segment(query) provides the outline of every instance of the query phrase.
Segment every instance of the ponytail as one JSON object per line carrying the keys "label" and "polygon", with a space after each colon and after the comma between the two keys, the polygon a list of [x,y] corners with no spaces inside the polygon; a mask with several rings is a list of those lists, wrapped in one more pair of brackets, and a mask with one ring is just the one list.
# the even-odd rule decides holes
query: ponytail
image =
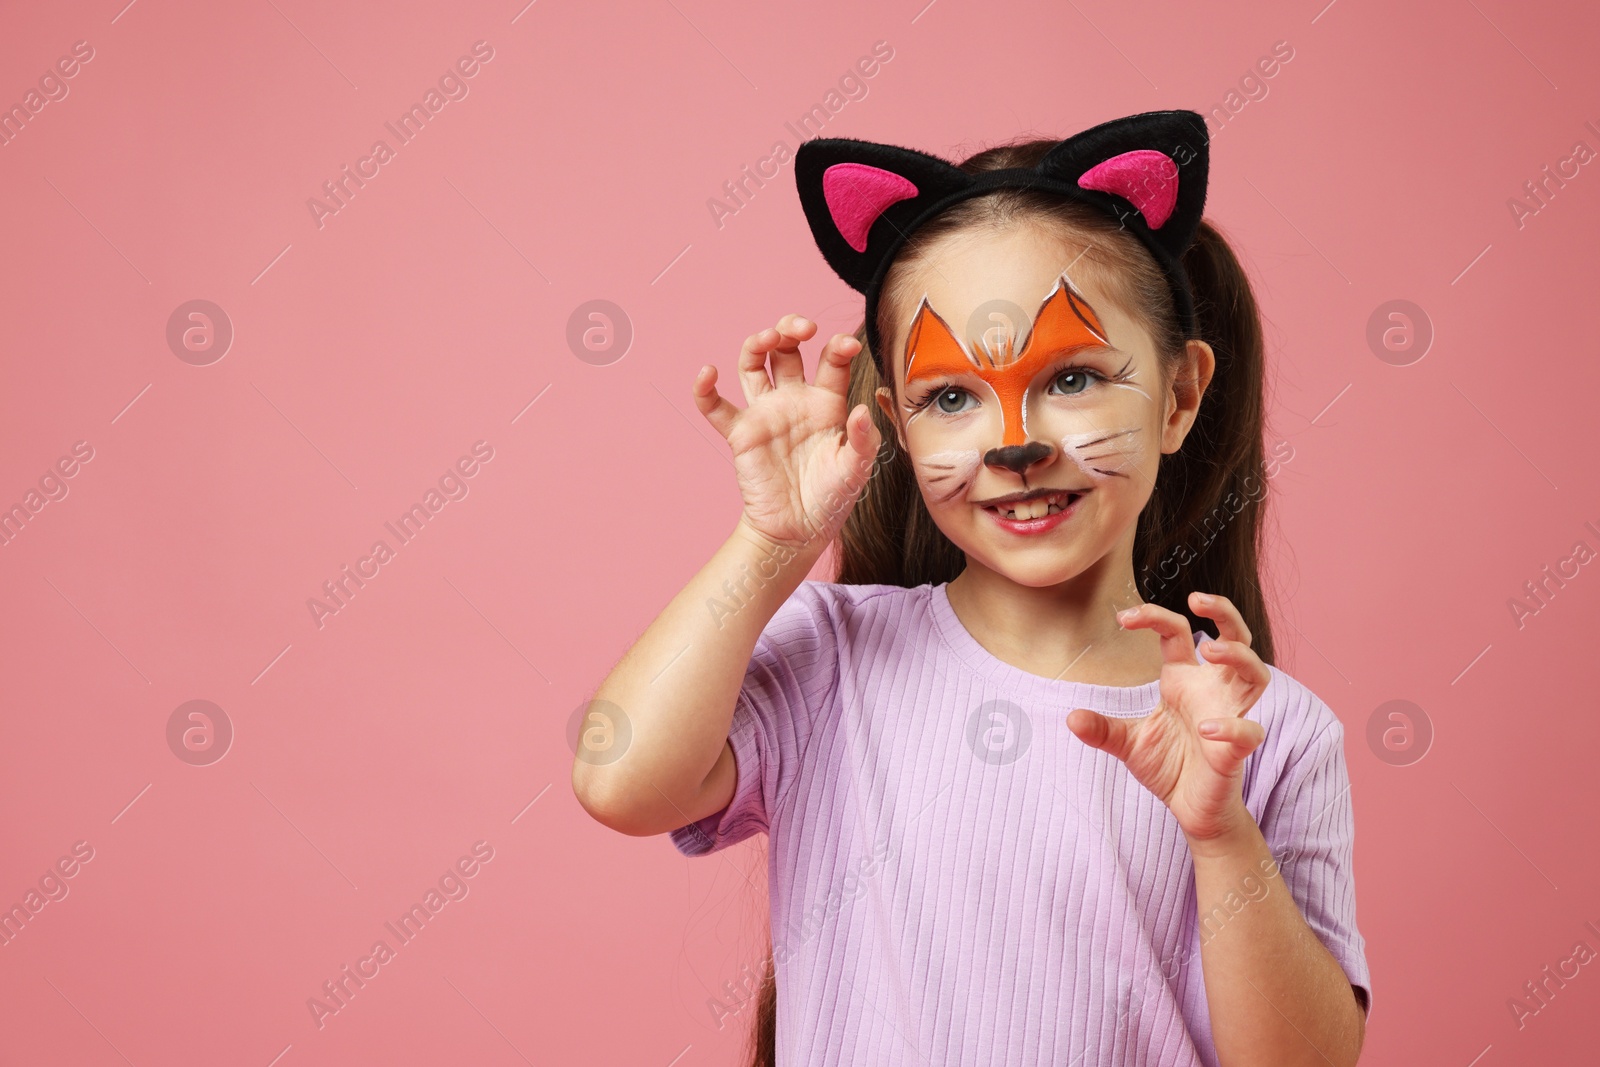
{"label": "ponytail", "polygon": [[1251,635],[1251,647],[1266,664],[1275,663],[1273,638],[1260,577],[1259,556],[1268,476],[1263,453],[1264,417],[1264,345],[1258,306],[1244,270],[1220,231],[1204,219],[1182,262],[1195,296],[1199,337],[1211,345],[1217,362],[1191,430],[1178,452],[1162,455],[1154,492],[1138,521],[1134,550],[1135,577],[1145,599],[1185,615],[1194,630],[1208,622],[1188,611],[1187,593],[1197,590],[1223,595],[1236,605]]}

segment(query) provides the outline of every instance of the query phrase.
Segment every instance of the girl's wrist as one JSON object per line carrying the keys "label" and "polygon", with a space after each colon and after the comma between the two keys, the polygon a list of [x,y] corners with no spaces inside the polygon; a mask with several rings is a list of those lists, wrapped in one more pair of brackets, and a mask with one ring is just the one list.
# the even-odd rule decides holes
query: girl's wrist
{"label": "girl's wrist", "polygon": [[1191,833],[1185,829],[1185,834],[1192,856],[1198,859],[1218,858],[1252,852],[1263,838],[1260,828],[1241,800],[1228,816],[1218,820],[1218,824],[1203,833]]}
{"label": "girl's wrist", "polygon": [[826,549],[829,540],[818,537],[814,537],[800,545],[787,544],[774,540],[753,526],[742,512],[732,536],[754,549],[761,560],[773,560],[780,567],[786,569],[793,563],[802,561],[807,572]]}
{"label": "girl's wrist", "polygon": [[816,541],[797,546],[780,544],[751,526],[741,517],[727,543],[734,547],[740,571],[751,579],[765,585],[775,585],[786,589],[785,597],[806,578],[826,548],[826,541]]}

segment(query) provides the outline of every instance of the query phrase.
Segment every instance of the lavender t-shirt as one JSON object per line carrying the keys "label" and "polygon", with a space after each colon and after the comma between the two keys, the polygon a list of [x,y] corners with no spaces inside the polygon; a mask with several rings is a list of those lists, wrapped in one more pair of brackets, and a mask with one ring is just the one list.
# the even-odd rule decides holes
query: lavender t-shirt
{"label": "lavender t-shirt", "polygon": [[737,766],[735,794],[726,809],[671,832],[672,843],[688,856],[714,852],[764,830],[769,836],[769,887],[777,990],[777,1065],[996,1065],[1216,1067],[1200,951],[1200,937],[1226,936],[1233,916],[1283,885],[1355,986],[1372,993],[1362,937],[1356,926],[1352,868],[1353,820],[1341,724],[1319,697],[1278,669],[1248,717],[1264,724],[1267,738],[1244,762],[1243,798],[1278,863],[1275,872],[1246,878],[1220,908],[1198,917],[1192,860],[1177,819],[1115,759],[1083,743],[1064,723],[1069,710],[1082,706],[1116,717],[1139,717],[1157,704],[1160,683],[1121,687],[1046,679],[1007,664],[980,646],[952,612],[944,585],[911,587],[804,582],[773,617],[755,646],[729,730]]}

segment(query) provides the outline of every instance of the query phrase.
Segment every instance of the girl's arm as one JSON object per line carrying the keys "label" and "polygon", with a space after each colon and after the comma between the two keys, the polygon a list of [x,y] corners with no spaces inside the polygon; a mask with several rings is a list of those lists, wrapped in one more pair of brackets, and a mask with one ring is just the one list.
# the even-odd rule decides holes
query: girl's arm
{"label": "girl's arm", "polygon": [[734,796],[735,770],[729,733],[736,700],[757,639],[768,622],[809,573],[826,544],[818,542],[791,552],[773,544],[740,519],[733,533],[692,580],[679,592],[606,678],[594,697],[620,707],[631,732],[624,755],[608,763],[587,762],[582,744],[573,766],[573,789],[583,807],[598,821],[619,832],[639,836],[659,834],[692,823],[725,807]]}
{"label": "girl's arm", "polygon": [[656,619],[607,677],[593,698],[617,720],[610,735],[621,751],[594,752],[580,740],[571,778],[578,801],[598,821],[621,832],[641,836],[670,831],[710,815],[730,803],[737,781],[729,736],[735,704],[758,638],[779,608],[796,589],[842,525],[870,475],[881,440],[864,404],[848,407],[849,364],[861,347],[855,336],[837,333],[822,349],[813,383],[807,384],[798,344],[813,335],[817,324],[790,314],[773,327],[747,338],[739,362],[740,383],[750,405],[741,411],[717,393],[715,367],[702,367],[693,384],[696,407],[730,444],[744,507],[733,534]]}
{"label": "girl's arm", "polygon": [[[1187,617],[1159,604],[1143,603],[1117,614],[1123,628],[1149,628],[1160,634],[1163,657],[1159,703],[1152,713],[1140,719],[1111,718],[1089,709],[1073,709],[1067,725],[1087,743],[1122,760],[1137,780],[1167,804],[1184,832],[1193,859],[1202,966],[1214,1047],[1221,1067],[1354,1067],[1362,1047],[1366,1018],[1344,968],[1306,920],[1277,867],[1261,828],[1242,797],[1243,763],[1267,736],[1263,722],[1246,717],[1272,680],[1270,669],[1250,647],[1251,632],[1228,597],[1195,592],[1187,600],[1194,613],[1215,620],[1220,637],[1196,644]],[[1333,794],[1337,803],[1348,789],[1341,758],[1342,730],[1330,727],[1321,733],[1330,747],[1301,758],[1321,776],[1308,786],[1300,775],[1290,787],[1318,798]],[[1268,892],[1258,897],[1251,889],[1264,881]]]}
{"label": "girl's arm", "polygon": [[[1222,1067],[1354,1067],[1364,1042],[1365,1014],[1344,969],[1305,920],[1282,878],[1272,878],[1276,864],[1258,824],[1245,816],[1239,829],[1226,836],[1192,844],[1198,914],[1202,920],[1214,915],[1226,921],[1201,943],[1202,966],[1216,1053]],[[1240,886],[1261,883],[1269,887],[1266,893],[1237,908]]]}

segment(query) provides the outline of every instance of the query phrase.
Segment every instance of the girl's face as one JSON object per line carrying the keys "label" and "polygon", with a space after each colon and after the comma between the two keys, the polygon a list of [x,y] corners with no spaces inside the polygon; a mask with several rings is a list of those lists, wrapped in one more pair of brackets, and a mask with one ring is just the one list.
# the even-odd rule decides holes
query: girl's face
{"label": "girl's face", "polygon": [[897,393],[880,388],[877,400],[897,426],[900,444],[909,456],[932,519],[970,559],[1026,586],[1055,585],[1080,574],[1124,543],[1130,560],[1136,519],[1152,492],[1161,452],[1176,451],[1193,420],[1193,406],[1177,404],[1147,329],[1114,305],[1077,256],[1081,250],[1018,226],[980,239],[958,236],[936,245],[911,277],[918,298],[893,338]]}

